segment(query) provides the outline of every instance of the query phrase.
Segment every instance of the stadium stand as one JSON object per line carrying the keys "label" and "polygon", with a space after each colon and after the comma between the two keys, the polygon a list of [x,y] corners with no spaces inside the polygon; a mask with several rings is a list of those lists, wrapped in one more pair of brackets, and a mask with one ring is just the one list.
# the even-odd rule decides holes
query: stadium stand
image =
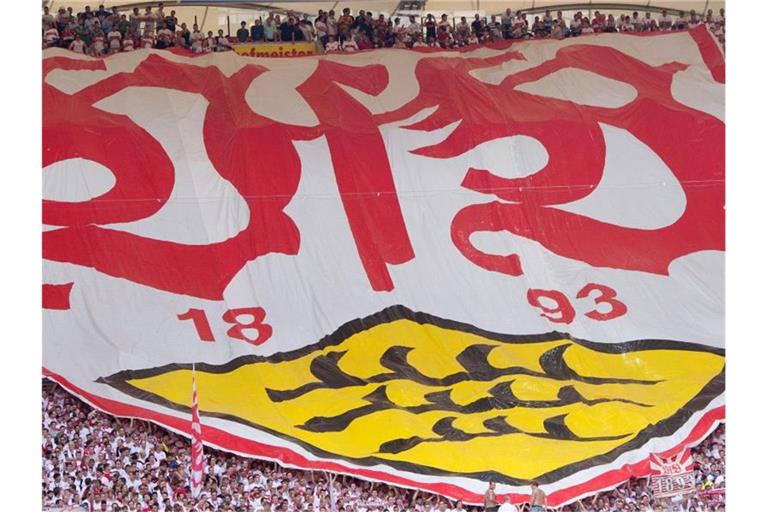
{"label": "stadium stand", "polygon": [[[190,498],[190,441],[185,438],[147,422],[116,418],[100,412],[44,379],[42,403],[43,429],[42,460],[42,500],[47,510],[60,510],[65,507],[75,510],[120,511],[223,511],[279,511],[412,512],[473,512],[482,510],[427,493],[325,473],[285,469],[274,463],[250,459],[219,451],[208,451],[203,492],[198,500]],[[721,425],[693,451],[697,493],[677,502],[653,500],[646,479],[634,479],[616,489],[595,495],[558,509],[563,512],[654,512],[659,511],[720,512],[725,510],[725,425]]]}

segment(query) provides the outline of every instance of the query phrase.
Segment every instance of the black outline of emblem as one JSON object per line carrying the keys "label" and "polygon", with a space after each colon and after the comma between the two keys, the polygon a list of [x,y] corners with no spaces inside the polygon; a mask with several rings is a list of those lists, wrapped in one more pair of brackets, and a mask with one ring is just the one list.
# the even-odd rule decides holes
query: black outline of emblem
{"label": "black outline of emblem", "polygon": [[[378,325],[404,319],[420,324],[426,324],[476,335],[500,342],[517,344],[561,340],[568,340],[597,352],[613,354],[651,350],[695,351],[725,356],[725,350],[701,344],[667,340],[637,340],[612,344],[587,341],[556,331],[538,335],[510,335],[487,331],[465,323],[445,319],[421,312],[415,312],[402,305],[394,305],[361,319],[351,320],[317,342],[293,351],[280,352],[267,356],[241,356],[221,365],[195,363],[196,370],[217,374],[228,373],[246,364],[283,362],[293,360],[341,343],[348,338]],[[640,431],[629,441],[609,451],[537,476],[536,480],[543,484],[552,483],[594,466],[613,462],[622,454],[644,446],[651,438],[668,436],[679,430],[695,413],[703,410],[725,390],[725,364],[720,373],[714,377],[690,400],[673,415]],[[233,421],[267,433],[300,446],[316,456],[331,460],[341,460],[361,466],[385,465],[397,470],[439,476],[463,477],[515,486],[529,485],[530,480],[511,477],[492,470],[472,473],[460,473],[415,463],[372,457],[354,458],[326,451],[304,441],[233,415],[200,411],[200,415]],[[126,381],[151,377],[183,369],[192,369],[192,364],[173,364],[138,370],[125,370],[97,379],[97,383],[107,384],[131,397],[190,414],[190,408],[170,401],[156,394],[140,390]]]}

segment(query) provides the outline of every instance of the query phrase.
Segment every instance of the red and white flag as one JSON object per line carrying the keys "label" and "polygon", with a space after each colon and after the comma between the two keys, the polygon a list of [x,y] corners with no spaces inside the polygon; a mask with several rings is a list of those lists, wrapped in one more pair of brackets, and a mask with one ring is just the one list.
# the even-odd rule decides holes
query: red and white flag
{"label": "red and white flag", "polygon": [[675,456],[671,458],[663,458],[656,454],[651,454],[650,459],[650,464],[652,473],[651,477],[650,486],[655,497],[664,497],[677,496],[695,491],[695,481],[693,460],[689,449],[685,449]]}
{"label": "red and white flag", "polygon": [[192,441],[191,454],[192,458],[191,473],[191,493],[193,497],[198,497],[202,489],[203,471],[203,446],[201,425],[199,416],[198,401],[195,376],[195,370],[193,364],[192,379]]}

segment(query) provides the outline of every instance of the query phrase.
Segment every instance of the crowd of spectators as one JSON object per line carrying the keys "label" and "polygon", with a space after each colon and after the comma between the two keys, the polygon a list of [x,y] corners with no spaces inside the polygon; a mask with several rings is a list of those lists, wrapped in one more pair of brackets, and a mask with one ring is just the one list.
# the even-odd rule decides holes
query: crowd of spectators
{"label": "crowd of spectators", "polygon": [[319,10],[313,21],[308,14],[299,15],[291,11],[283,15],[272,13],[265,19],[256,19],[250,27],[243,20],[234,38],[224,34],[224,30],[202,32],[196,24],[179,23],[175,10],[166,11],[162,2],[153,10],[152,6],[121,13],[117,7],[108,10],[102,5],[95,11],[88,7],[76,14],[71,7],[59,9],[55,15],[45,6],[42,18],[43,47],[63,47],[79,53],[100,56],[142,48],[159,48],[183,47],[196,53],[230,51],[235,42],[314,42],[319,53],[329,53],[387,47],[402,48],[424,47],[455,48],[509,39],[549,38],[560,39],[601,32],[643,32],[684,30],[704,24],[725,47],[725,9],[720,9],[717,15],[710,8],[705,15],[681,11],[673,15],[664,10],[658,18],[647,12],[642,16],[635,12],[617,17],[596,12],[590,17],[579,10],[568,22],[560,11],[547,11],[531,20],[525,12],[507,10],[502,14],[483,19],[478,13],[470,20],[462,16],[458,22],[443,13],[438,21],[431,13],[422,18],[411,16],[407,18],[378,16],[362,10],[354,17],[346,7],[338,17],[334,10]]}
{"label": "crowd of spectators", "polygon": [[[232,512],[297,512],[308,511],[331,512],[473,512],[482,510],[432,494],[327,473],[284,469],[274,463],[245,458],[206,448],[204,487],[197,500],[190,495],[190,443],[188,439],[146,422],[116,418],[97,411],[57,386],[43,387],[42,406],[43,433],[42,446],[42,501],[45,510],[73,509],[90,511],[193,512],[211,511]],[[721,424],[694,452],[697,493],[677,500],[654,500],[646,478],[633,479],[615,490],[604,492],[556,510],[564,512],[720,512],[725,510],[725,426]],[[499,512],[514,512],[517,508],[505,502]]]}

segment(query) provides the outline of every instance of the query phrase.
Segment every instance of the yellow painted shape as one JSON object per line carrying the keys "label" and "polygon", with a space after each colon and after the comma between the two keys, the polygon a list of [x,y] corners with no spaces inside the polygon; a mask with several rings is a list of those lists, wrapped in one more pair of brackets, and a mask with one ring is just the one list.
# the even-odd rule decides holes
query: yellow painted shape
{"label": "yellow painted shape", "polygon": [[[196,372],[200,412],[222,414],[334,455],[350,459],[366,458],[412,464],[446,473],[462,474],[493,471],[512,478],[530,479],[614,450],[636,437],[643,430],[675,414],[723,370],[725,362],[721,355],[691,350],[653,349],[612,355],[566,340],[508,343],[457,330],[401,319],[373,326],[336,344],[278,364],[266,361],[248,363],[225,373]],[[419,383],[402,376],[394,380],[336,389],[317,389],[291,400],[272,402],[265,389],[288,390],[320,380],[310,372],[310,362],[319,355],[345,351],[338,364],[344,373],[364,380],[391,372],[380,364],[380,357],[392,346],[411,347],[406,361],[422,374],[431,378],[442,378],[465,371],[455,358],[470,345],[493,345],[487,361],[496,368],[519,367],[542,373],[539,357],[550,349],[567,344],[564,360],[580,376],[663,381],[656,384],[595,384],[572,380],[556,380],[549,376],[505,375],[486,383],[478,380],[461,382],[449,386]],[[613,400],[602,403],[577,403],[544,407],[519,406],[473,413],[446,410],[408,411],[402,408],[429,405],[428,393],[450,390],[450,399],[460,407],[488,397],[494,385],[508,383],[517,399],[535,402],[556,401],[561,388],[571,386],[588,401]],[[126,381],[127,385],[185,407],[190,406],[190,370],[181,369]],[[396,409],[375,411],[356,419],[341,431],[314,432],[300,427],[313,418],[337,416],[354,409],[372,405],[365,397],[383,386]],[[624,436],[620,439],[576,441],[537,436],[546,433],[544,421],[564,415],[566,428],[581,438]],[[482,435],[466,441],[447,441],[432,431],[437,421],[453,417],[453,427],[464,432]],[[425,442],[398,453],[384,453],[379,450],[384,443],[415,436],[436,441]],[[484,421],[503,416],[507,424],[524,432],[491,437]],[[646,407],[616,400],[620,399],[643,403]]]}

